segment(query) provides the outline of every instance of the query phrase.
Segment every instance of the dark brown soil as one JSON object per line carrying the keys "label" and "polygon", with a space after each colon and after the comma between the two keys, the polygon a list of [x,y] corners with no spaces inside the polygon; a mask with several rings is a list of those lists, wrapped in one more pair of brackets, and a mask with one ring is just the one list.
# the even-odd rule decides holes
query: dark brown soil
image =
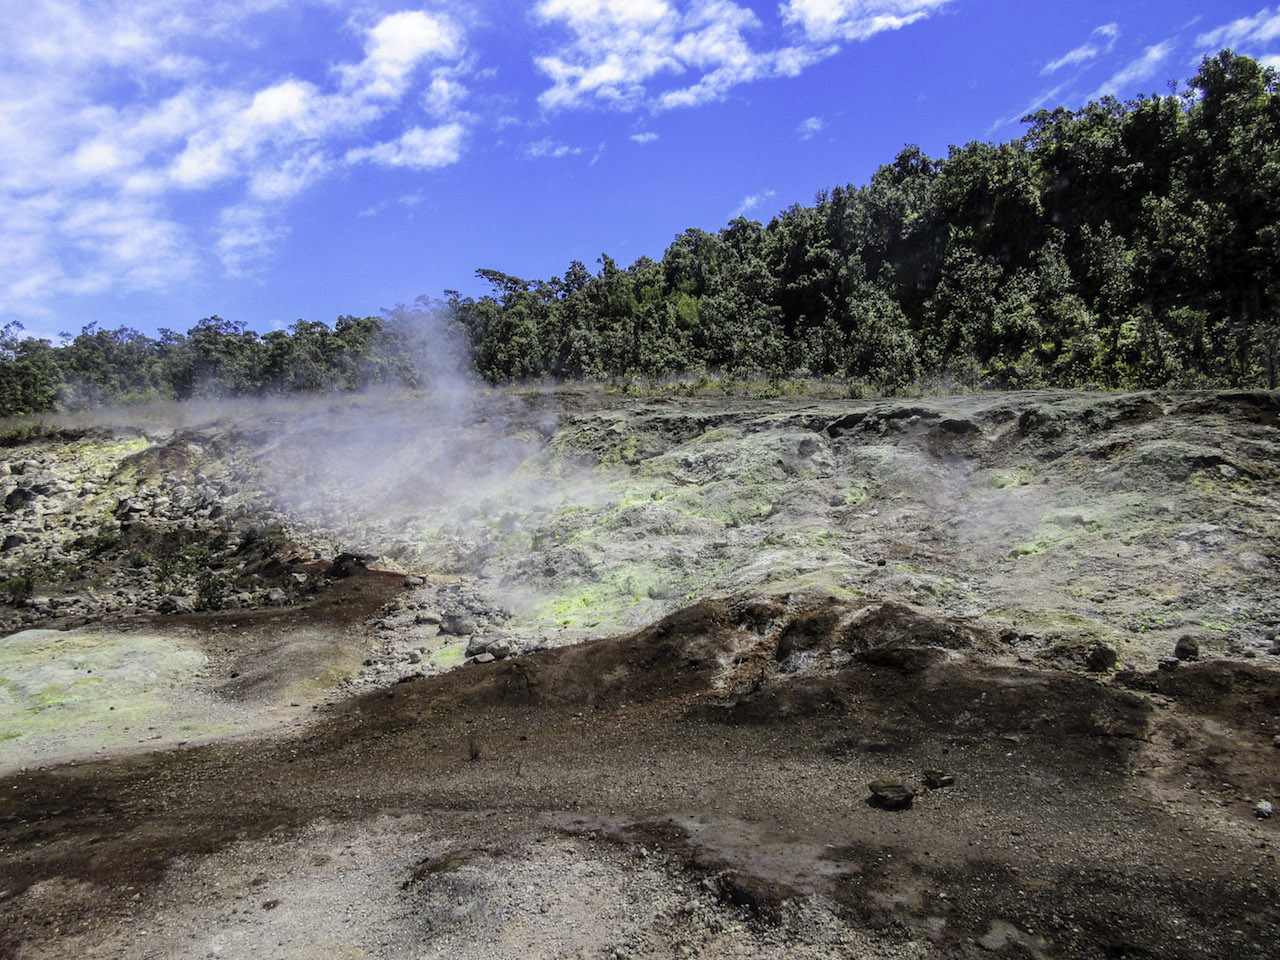
{"label": "dark brown soil", "polygon": [[[1273,956],[1280,934],[1276,822],[1254,819],[1253,798],[1275,788],[1274,717],[1280,710],[1280,673],[1223,661],[1108,679],[979,661],[966,642],[938,643],[961,629],[891,603],[861,612],[828,601],[788,614],[758,599],[697,603],[638,633],[405,682],[329,708],[320,721],[293,739],[208,746],[28,772],[0,783],[0,956],[57,956],[62,937],[81,943],[119,925],[172,866],[275,831],[296,832],[315,820],[357,822],[388,811],[475,816],[462,831],[473,849],[494,850],[509,836],[564,835],[605,838],[622,850],[661,849],[670,869],[767,929],[804,897],[827,897],[849,926],[919,943],[928,956],[1237,958]],[[870,805],[867,781],[897,777],[919,791],[911,808],[893,812]],[[406,874],[408,891],[467,862],[456,851]],[[25,894],[54,881],[82,892],[64,902]],[[357,579],[320,612],[343,617],[360,583]],[[814,659],[778,664],[779,635]],[[929,768],[947,772],[955,784],[929,791],[921,781]],[[849,642],[873,623],[883,642]]]}

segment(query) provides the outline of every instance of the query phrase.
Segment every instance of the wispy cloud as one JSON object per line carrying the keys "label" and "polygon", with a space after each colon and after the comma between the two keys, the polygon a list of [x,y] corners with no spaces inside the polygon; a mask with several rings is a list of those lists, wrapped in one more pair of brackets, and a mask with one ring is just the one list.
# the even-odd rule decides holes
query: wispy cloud
{"label": "wispy cloud", "polygon": [[1045,65],[1041,72],[1043,76],[1069,66],[1081,66],[1092,62],[1102,55],[1108,53],[1113,49],[1120,32],[1117,23],[1110,23],[1095,28],[1088,41]]}
{"label": "wispy cloud", "polygon": [[371,217],[379,214],[386,210],[394,204],[412,208],[422,203],[425,197],[421,190],[416,192],[399,196],[395,198],[384,198],[369,207],[359,211],[357,216],[364,217]]}
{"label": "wispy cloud", "polygon": [[899,29],[926,18],[948,4],[952,0],[788,0],[779,7],[784,22],[799,26],[810,40],[820,42],[839,40],[854,41],[865,40],[882,32]]}
{"label": "wispy cloud", "polygon": [[1169,40],[1147,47],[1143,54],[1128,63],[1100,86],[1089,96],[1088,100],[1097,100],[1107,96],[1113,96],[1123,92],[1139,82],[1145,81],[1157,75],[1174,50],[1174,41]]}
{"label": "wispy cloud", "polygon": [[544,139],[528,145],[525,150],[526,156],[533,158],[548,158],[557,159],[569,156],[580,155],[583,151],[581,147],[573,147],[567,144],[551,139]]}
{"label": "wispy cloud", "polygon": [[1068,84],[1064,83],[1056,86],[1039,94],[1022,108],[1010,116],[999,118],[992,123],[986,132],[990,135],[1003,127],[1020,122],[1025,117],[1030,115],[1051,104],[1059,104],[1060,96]]}
{"label": "wispy cloud", "polygon": [[1275,9],[1263,8],[1254,16],[1241,18],[1196,36],[1196,45],[1204,50],[1212,52],[1225,47],[1240,48],[1271,45],[1280,43],[1280,6]]}
{"label": "wispy cloud", "polygon": [[288,232],[287,228],[269,215],[263,208],[250,203],[226,208],[221,212],[215,232],[217,236],[216,249],[228,275],[235,277],[243,277],[251,274],[258,260],[272,249]]}
{"label": "wispy cloud", "polygon": [[763,202],[775,196],[775,191],[771,189],[758,194],[754,194],[745,196],[737,207],[729,213],[728,218],[731,220],[744,215],[758,207]]}
{"label": "wispy cloud", "polygon": [[651,131],[644,132],[631,135],[630,138],[633,142],[640,144],[645,144],[653,142],[659,139],[659,135]]}
{"label": "wispy cloud", "polygon": [[797,133],[801,140],[809,140],[825,128],[825,122],[821,117],[813,116],[802,121],[797,128]]}

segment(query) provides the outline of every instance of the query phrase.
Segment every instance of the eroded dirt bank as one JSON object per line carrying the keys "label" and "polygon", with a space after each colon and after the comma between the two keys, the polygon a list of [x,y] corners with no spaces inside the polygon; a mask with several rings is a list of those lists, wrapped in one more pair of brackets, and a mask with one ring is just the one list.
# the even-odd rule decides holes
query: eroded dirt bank
{"label": "eroded dirt bank", "polygon": [[[301,433],[157,432],[81,494],[43,476],[105,436],[33,438],[12,457],[23,543],[9,544],[5,564],[62,564],[12,615],[11,627],[53,627],[104,683],[53,688],[43,672],[6,689],[9,773],[0,782],[0,953],[20,957],[713,957],[1270,957],[1280,936],[1276,824],[1258,806],[1277,797],[1280,678],[1275,661],[1277,402],[1272,394],[1098,397],[1050,394],[891,403],[801,399],[624,401],[578,396],[549,415],[543,399],[501,397],[504,408],[449,427],[476,441],[496,427],[481,495],[395,499],[395,520],[354,510],[361,491],[316,481],[343,529],[321,523],[314,505],[273,493],[258,452],[301,441]],[[99,754],[125,668],[98,651],[111,639],[158,635],[203,659],[170,692],[171,705],[218,704],[235,728],[123,737]],[[191,581],[176,562],[146,578],[132,553],[155,555],[180,529],[209,547]],[[868,782],[895,779],[917,795],[905,810],[872,803]],[[187,510],[183,469],[227,488]],[[411,513],[421,525],[414,552],[396,544]],[[386,477],[362,493],[389,511]],[[61,733],[26,731],[61,710]],[[221,577],[219,592],[198,587],[202,572]],[[100,497],[110,521],[76,501]],[[58,765],[19,751],[53,749]]]}

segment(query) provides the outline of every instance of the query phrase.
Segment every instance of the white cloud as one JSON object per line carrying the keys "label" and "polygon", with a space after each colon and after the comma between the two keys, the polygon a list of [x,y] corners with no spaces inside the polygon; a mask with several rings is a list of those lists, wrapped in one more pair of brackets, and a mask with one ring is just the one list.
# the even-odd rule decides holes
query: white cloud
{"label": "white cloud", "polygon": [[1101,55],[1110,52],[1119,36],[1119,28],[1117,23],[1110,23],[1095,28],[1088,41],[1065,54],[1061,57],[1046,64],[1040,74],[1045,75],[1055,72],[1063,67],[1083,65],[1091,62]]}
{"label": "white cloud", "polygon": [[286,200],[317,182],[330,173],[334,165],[332,159],[324,153],[302,150],[285,159],[278,166],[257,168],[249,178],[249,193],[259,200]]}
{"label": "white cloud", "polygon": [[[286,4],[281,0],[131,0],[129,4],[76,0],[46,0],[6,12],[6,53],[0,65],[0,213],[7,231],[0,241],[0,311],[38,315],[42,301],[61,293],[160,286],[189,276],[212,256],[240,274],[279,241],[282,204],[339,170],[347,158],[425,170],[458,161],[469,117],[460,111],[468,70],[463,29],[447,15],[408,9],[356,27],[354,55],[329,67],[330,50],[317,52],[317,70],[306,78],[259,65],[240,70],[241,62],[256,62],[258,17]],[[211,238],[180,225],[194,201],[223,209]],[[334,13],[331,0],[304,0],[317,16]],[[436,117],[437,126],[423,130],[420,109]]]}
{"label": "white cloud", "polygon": [[738,206],[728,215],[728,219],[732,220],[744,215],[759,206],[762,202],[775,196],[775,191],[771,189],[758,194],[749,195],[744,197]]}
{"label": "white cloud", "polygon": [[788,0],[779,8],[784,22],[800,27],[809,39],[816,42],[865,40],[881,32],[896,30],[928,17],[952,0]]}
{"label": "white cloud", "polygon": [[1156,75],[1162,66],[1168,59],[1174,48],[1173,40],[1164,42],[1147,47],[1143,54],[1126,65],[1105,82],[1089,96],[1089,100],[1098,100],[1106,96],[1115,96],[1137,91],[1131,90],[1134,85],[1147,80]]}
{"label": "white cloud", "polygon": [[462,123],[450,123],[427,130],[420,127],[415,127],[407,131],[395,140],[349,151],[346,155],[348,162],[355,163],[365,161],[388,167],[401,167],[422,170],[445,166],[455,163],[460,159],[462,144],[466,131]]}
{"label": "white cloud", "polygon": [[430,114],[438,118],[447,118],[457,115],[461,104],[467,97],[469,92],[461,78],[469,68],[465,63],[437,68],[431,72],[431,79],[421,97],[422,106]]}
{"label": "white cloud", "polygon": [[572,147],[561,142],[550,139],[545,139],[528,145],[525,151],[526,155],[531,158],[551,158],[556,159],[574,155],[579,155],[583,152],[581,147]]}
{"label": "white cloud", "polygon": [[806,119],[799,124],[797,132],[801,140],[809,140],[825,128],[825,121],[820,117],[814,116]]}
{"label": "white cloud", "polygon": [[1223,48],[1237,49],[1270,44],[1280,40],[1280,6],[1273,10],[1265,7],[1252,17],[1245,17],[1198,35],[1195,42],[1198,47],[1214,52]]}
{"label": "white cloud", "polygon": [[458,28],[447,19],[418,10],[395,13],[384,18],[368,32],[365,59],[356,65],[340,68],[344,84],[364,97],[399,99],[403,95],[411,75],[425,60],[456,58],[460,53],[461,36]]}
{"label": "white cloud", "polygon": [[[833,48],[795,47],[757,51],[747,38],[763,29],[756,13],[729,0],[695,0],[678,5],[661,0],[545,0],[535,10],[543,24],[564,26],[571,38],[552,53],[534,58],[536,66],[553,84],[538,97],[544,109],[563,109],[598,104],[626,110],[641,108],[662,109],[693,106],[724,98],[730,89],[743,83],[771,77],[796,75],[807,66],[835,52]],[[674,83],[660,92],[649,88]]]}
{"label": "white cloud", "polygon": [[651,131],[646,131],[641,133],[631,135],[630,139],[639,144],[645,144],[653,142],[659,139],[659,135]]}

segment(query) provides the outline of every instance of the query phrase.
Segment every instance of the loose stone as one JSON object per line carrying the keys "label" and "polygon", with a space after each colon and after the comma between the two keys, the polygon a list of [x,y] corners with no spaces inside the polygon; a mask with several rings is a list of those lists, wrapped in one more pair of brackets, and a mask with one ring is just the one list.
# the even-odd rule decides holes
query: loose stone
{"label": "loose stone", "polygon": [[871,800],[873,805],[886,809],[893,810],[909,808],[915,796],[915,792],[899,780],[891,778],[874,780],[867,785],[872,795]]}

